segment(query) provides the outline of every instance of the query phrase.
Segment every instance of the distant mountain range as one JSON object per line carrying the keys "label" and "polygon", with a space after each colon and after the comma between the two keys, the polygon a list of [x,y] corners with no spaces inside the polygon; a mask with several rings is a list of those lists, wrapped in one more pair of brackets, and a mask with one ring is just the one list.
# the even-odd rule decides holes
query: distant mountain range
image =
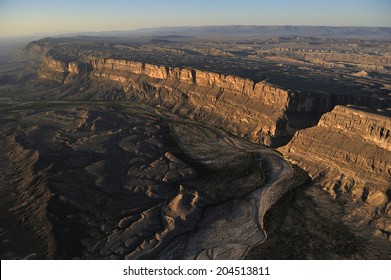
{"label": "distant mountain range", "polygon": [[282,26],[231,25],[227,26],[204,26],[194,27],[190,26],[174,27],[143,28],[129,31],[112,31],[67,33],[60,36],[72,36],[76,35],[95,36],[114,37],[119,36],[123,37],[132,36],[231,36],[249,35],[258,36],[288,36],[323,37],[340,37],[363,38],[378,38],[391,39],[391,27],[346,27],[324,26]]}

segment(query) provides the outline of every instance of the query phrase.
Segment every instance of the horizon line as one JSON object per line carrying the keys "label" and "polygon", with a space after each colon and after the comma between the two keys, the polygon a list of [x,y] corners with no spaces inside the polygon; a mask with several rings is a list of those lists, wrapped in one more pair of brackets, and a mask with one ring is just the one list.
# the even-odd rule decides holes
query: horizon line
{"label": "horizon line", "polygon": [[4,39],[7,38],[21,38],[45,36],[64,36],[68,35],[73,36],[80,34],[81,35],[84,33],[103,33],[126,32],[134,32],[144,30],[148,30],[170,28],[191,28],[214,27],[227,27],[231,26],[240,27],[321,27],[344,28],[380,28],[391,29],[391,26],[380,26],[358,25],[318,25],[296,24],[288,24],[280,25],[270,24],[272,25],[264,24],[212,24],[208,25],[169,25],[150,27],[142,27],[127,29],[113,29],[109,30],[89,31],[75,31],[53,32],[37,32],[28,34],[18,35],[4,35],[6,36],[0,34],[0,38]]}

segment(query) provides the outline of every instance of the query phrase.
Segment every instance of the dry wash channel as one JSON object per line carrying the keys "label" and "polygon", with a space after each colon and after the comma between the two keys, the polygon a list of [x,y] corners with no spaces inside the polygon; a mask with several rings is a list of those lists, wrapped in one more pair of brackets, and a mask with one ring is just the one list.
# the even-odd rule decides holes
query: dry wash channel
{"label": "dry wash channel", "polygon": [[[0,123],[2,170],[6,170],[1,181],[1,198],[3,202],[2,221],[2,258],[82,258],[105,259],[170,258],[205,258],[212,259],[243,258],[249,250],[264,240],[263,217],[266,211],[288,190],[306,181],[305,175],[285,161],[274,151],[245,142],[218,130],[176,117],[167,113],[139,105],[120,105],[115,102],[28,102],[2,104]],[[26,243],[21,251],[20,240]]]}

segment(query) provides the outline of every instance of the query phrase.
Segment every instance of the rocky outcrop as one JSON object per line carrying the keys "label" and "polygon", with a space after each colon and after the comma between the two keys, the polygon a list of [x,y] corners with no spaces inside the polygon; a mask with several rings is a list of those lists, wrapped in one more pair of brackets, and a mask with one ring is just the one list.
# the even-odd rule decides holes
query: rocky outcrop
{"label": "rocky outcrop", "polygon": [[288,159],[295,163],[308,172],[310,176],[326,190],[336,197],[348,197],[355,201],[355,210],[351,212],[351,218],[360,217],[361,223],[373,223],[378,230],[378,234],[391,239],[391,153],[391,118],[374,111],[370,112],[366,109],[352,106],[336,106],[334,110],[322,116],[317,126],[297,132],[289,144],[278,149]]}
{"label": "rocky outcrop", "polygon": [[87,69],[87,65],[85,63],[76,61],[71,61],[69,62],[57,59],[55,59],[48,57],[44,57],[43,67],[40,68],[39,75],[40,78],[49,79],[54,80],[61,83],[66,83],[73,80],[79,75],[81,75],[85,73]]}

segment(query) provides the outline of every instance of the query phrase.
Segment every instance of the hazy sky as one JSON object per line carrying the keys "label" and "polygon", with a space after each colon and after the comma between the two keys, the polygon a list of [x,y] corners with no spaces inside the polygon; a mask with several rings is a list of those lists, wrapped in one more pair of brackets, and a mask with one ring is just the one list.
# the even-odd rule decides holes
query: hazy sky
{"label": "hazy sky", "polygon": [[36,33],[58,33],[91,31],[129,30],[144,27],[204,25],[228,25],[233,24],[256,25],[327,25],[358,26],[384,26],[391,27],[391,0],[267,0],[243,0],[237,1],[223,0],[136,0],[63,0],[0,0],[0,36],[26,35]]}

